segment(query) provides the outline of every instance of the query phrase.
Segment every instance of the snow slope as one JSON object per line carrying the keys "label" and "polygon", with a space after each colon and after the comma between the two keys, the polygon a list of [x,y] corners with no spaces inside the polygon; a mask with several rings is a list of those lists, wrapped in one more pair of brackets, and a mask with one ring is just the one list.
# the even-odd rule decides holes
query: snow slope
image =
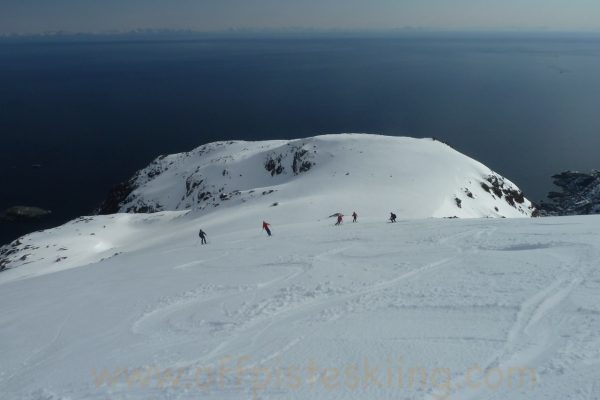
{"label": "snow slope", "polygon": [[[52,232],[38,233],[21,239],[40,260],[0,273],[0,361],[0,391],[3,399],[361,399],[595,399],[600,397],[600,220],[597,216],[523,219],[412,219],[393,224],[371,218],[333,228],[331,220],[274,225],[275,235],[268,239],[256,225],[253,229],[231,229],[227,212],[208,221],[178,211],[157,214],[98,216],[67,225]],[[209,233],[209,246],[200,246],[195,235],[200,224]],[[81,253],[91,239],[106,244],[94,253]],[[63,246],[68,258],[55,263],[52,245]],[[37,273],[69,262],[68,268]]]}
{"label": "snow slope", "polygon": [[153,235],[164,233],[174,224],[172,222],[186,215],[185,212],[160,212],[149,215],[131,214],[117,214],[105,216],[81,217],[59,227],[29,234],[15,241],[9,246],[5,246],[0,253],[0,262],[3,268],[10,269],[9,279],[20,279],[42,275],[98,262],[118,255],[123,251],[131,252],[148,246],[163,239],[152,239]]}
{"label": "snow slope", "polygon": [[204,145],[190,152],[160,157],[133,177],[124,196],[110,212],[138,212],[191,209],[204,215],[213,212],[216,207],[235,208],[248,215],[246,208],[254,208],[256,214],[298,222],[318,219],[336,212],[351,213],[356,210],[363,214],[384,217],[393,211],[402,218],[445,217],[518,217],[531,216],[534,208],[514,184],[483,165],[440,142],[429,139],[419,139],[360,134],[341,134],[286,141],[247,142],[243,141],[219,142]]}
{"label": "snow slope", "polygon": [[[0,280],[0,391],[2,399],[372,399],[587,399],[600,397],[600,286],[599,217],[442,219],[428,217],[527,217],[532,207],[513,184],[475,161],[434,140],[340,134],[292,141],[214,143],[188,153],[162,157],[136,175],[120,207],[122,211],[162,211],[150,214],[118,214],[83,217],[61,227],[28,235],[2,250]],[[330,214],[357,210],[360,222],[334,227]],[[269,238],[260,230],[263,218],[273,224],[274,237]],[[196,233],[200,227],[208,233],[209,244],[201,247]],[[393,209],[402,219],[395,224],[384,221]]]}

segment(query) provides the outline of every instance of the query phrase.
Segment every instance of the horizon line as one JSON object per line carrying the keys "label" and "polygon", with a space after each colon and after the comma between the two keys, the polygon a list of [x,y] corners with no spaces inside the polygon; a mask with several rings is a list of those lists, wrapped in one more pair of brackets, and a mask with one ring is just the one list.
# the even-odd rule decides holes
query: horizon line
{"label": "horizon line", "polygon": [[218,30],[181,29],[161,28],[135,28],[128,30],[78,31],[57,30],[21,33],[15,32],[8,32],[0,33],[0,39],[81,38],[95,38],[145,36],[157,37],[164,35],[174,36],[179,35],[188,35],[209,37],[214,36],[218,37],[271,36],[277,35],[292,36],[328,35],[336,36],[361,35],[367,36],[380,35],[408,35],[413,34],[454,35],[459,34],[474,35],[478,34],[487,35],[582,35],[600,35],[600,30],[577,30],[551,29],[543,27],[537,28],[460,28],[462,29],[417,27],[408,26],[395,28],[322,28],[300,27],[268,28],[230,28]]}

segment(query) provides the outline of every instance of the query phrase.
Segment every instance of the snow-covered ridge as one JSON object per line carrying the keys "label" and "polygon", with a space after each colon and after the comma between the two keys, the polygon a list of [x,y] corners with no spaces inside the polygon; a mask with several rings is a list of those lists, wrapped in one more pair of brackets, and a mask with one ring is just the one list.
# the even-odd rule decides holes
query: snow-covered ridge
{"label": "snow-covered ridge", "polygon": [[480,163],[435,140],[360,134],[320,135],[305,139],[252,142],[236,141],[210,143],[189,152],[159,157],[138,173],[127,183],[118,187],[100,209],[100,213],[173,211],[190,209],[204,213],[212,212],[216,208],[245,204],[261,207],[278,206],[301,219],[315,219],[332,212],[350,212],[360,210],[362,214],[383,217],[392,210],[402,218],[445,217],[529,217],[535,209],[515,185]]}
{"label": "snow-covered ridge", "polygon": [[287,141],[246,142],[242,141],[220,142],[204,145],[190,152],[159,157],[125,184],[119,186],[101,209],[106,215],[81,218],[61,227],[28,235],[0,249],[0,271],[19,268],[19,273],[12,271],[10,279],[18,279],[95,263],[122,253],[133,252],[156,243],[172,240],[173,236],[194,237],[200,225],[212,232],[230,236],[235,232],[256,229],[264,219],[276,225],[303,223],[316,227],[328,223],[327,217],[338,212],[348,215],[356,210],[361,221],[384,222],[393,210],[401,219],[440,217],[530,217],[535,209],[515,185],[482,164],[436,140],[354,134],[342,134]]}

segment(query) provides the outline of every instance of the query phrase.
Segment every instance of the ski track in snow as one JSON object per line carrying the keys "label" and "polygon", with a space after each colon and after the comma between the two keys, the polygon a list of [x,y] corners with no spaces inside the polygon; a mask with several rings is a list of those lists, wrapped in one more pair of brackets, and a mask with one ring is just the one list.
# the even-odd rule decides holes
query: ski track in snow
{"label": "ski track in snow", "polygon": [[[368,398],[453,399],[600,399],[600,388],[594,382],[600,378],[600,256],[598,219],[566,218],[553,221],[573,221],[572,225],[557,227],[534,220],[514,221],[459,221],[431,220],[403,221],[396,224],[363,223],[336,228],[291,226],[272,238],[241,235],[229,241],[215,234],[209,246],[182,245],[180,239],[148,251],[111,258],[87,267],[6,283],[8,303],[0,314],[1,340],[8,345],[0,353],[7,363],[0,366],[0,384],[9,399],[186,399],[197,398],[224,399],[364,399]],[[199,368],[217,368],[221,359],[248,356],[245,368],[269,368],[282,363],[316,358],[323,366],[343,365],[368,357],[381,362],[391,354],[432,367],[452,367],[452,389],[363,387],[353,390],[327,390],[319,386],[326,373],[302,377],[299,390],[274,386],[252,391],[252,377],[225,376],[223,384],[203,390],[189,386]],[[182,369],[180,387],[131,386],[123,380],[111,386],[95,387],[88,368],[114,365],[133,368]],[[537,387],[520,390],[504,387],[499,390],[466,387],[466,369],[475,364],[481,367],[481,376],[495,369],[530,366],[536,369]],[[57,319],[46,319],[46,333],[27,330],[18,312],[34,316],[51,314],[56,307],[65,311]],[[54,304],[47,308],[29,301],[22,293],[43,288]],[[58,297],[62,281],[69,285],[87,285],[75,294],[64,292],[64,302]],[[21,342],[17,333],[36,339]],[[98,319],[88,320],[91,311]]]}
{"label": "ski track in snow", "polygon": [[[214,364],[221,358],[233,353],[245,354],[247,348],[251,348],[264,332],[283,325],[294,325],[310,316],[327,311],[338,305],[345,305],[357,298],[376,295],[378,292],[392,288],[425,273],[448,264],[466,250],[457,244],[472,237],[476,239],[493,234],[495,228],[487,228],[482,230],[478,229],[472,230],[455,235],[451,238],[443,238],[439,243],[454,250],[455,255],[434,261],[388,280],[348,293],[333,294],[333,296],[317,297],[308,301],[300,301],[296,304],[286,304],[278,309],[269,311],[269,322],[252,333],[252,328],[256,326],[257,322],[265,318],[260,312],[252,316],[248,321],[237,321],[224,325],[235,329],[235,334],[219,344],[217,348],[210,352],[207,356],[188,365],[178,364],[178,368],[185,368],[189,370],[206,365]],[[336,256],[353,247],[344,246],[325,251],[310,258],[309,268],[299,269],[290,275],[257,284],[256,289],[249,291],[256,299],[257,293],[276,284],[292,280],[312,268],[324,267],[333,261]],[[239,295],[239,292],[225,295],[210,297],[191,301],[187,300],[170,305],[166,310],[158,310],[150,313],[151,317],[161,320],[168,320],[169,315],[184,308],[198,305],[209,302],[218,303],[228,297]],[[265,356],[257,365],[281,356],[301,341],[301,337],[291,338],[282,348],[277,348],[270,354]],[[142,320],[136,321],[133,331],[140,334],[140,325],[150,317],[145,315]],[[347,309],[329,320],[342,318],[353,311]],[[155,332],[157,326],[152,326],[146,331]],[[253,337],[248,344],[248,336]],[[182,265],[196,264],[193,262]],[[203,263],[206,261],[199,261],[195,263]],[[477,252],[476,248],[470,251]]]}
{"label": "ski track in snow", "polygon": [[[482,368],[484,374],[494,369],[507,370],[511,367],[533,365],[537,358],[544,354],[553,352],[558,341],[557,334],[553,332],[556,327],[564,323],[568,318],[569,312],[564,312],[565,304],[570,295],[585,279],[579,275],[587,275],[595,266],[592,258],[588,256],[587,261],[580,258],[575,264],[576,268],[565,268],[564,274],[536,293],[521,304],[513,325],[508,333],[504,347],[497,355]],[[484,391],[467,388],[465,376],[455,377],[455,381],[460,382],[452,395],[442,392],[433,392],[426,396],[428,400],[444,398],[471,399],[484,398]],[[523,244],[516,246],[510,246],[506,248],[516,251],[544,249],[553,247],[549,245]],[[600,398],[600,390],[589,390],[589,398]],[[590,245],[579,245],[583,250],[583,254],[589,253]],[[595,248],[596,261],[600,254]],[[539,374],[536,379],[540,378]]]}

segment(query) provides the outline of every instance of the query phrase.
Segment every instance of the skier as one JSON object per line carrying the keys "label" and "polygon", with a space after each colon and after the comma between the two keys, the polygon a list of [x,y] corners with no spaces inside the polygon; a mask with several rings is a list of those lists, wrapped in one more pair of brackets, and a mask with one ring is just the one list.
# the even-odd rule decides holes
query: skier
{"label": "skier", "polygon": [[338,212],[337,218],[337,222],[335,224],[336,226],[340,225],[343,221],[343,214],[339,213]]}
{"label": "skier", "polygon": [[269,229],[270,224],[264,221],[263,222],[262,229],[266,231],[269,237],[271,236],[271,232],[270,227]]}
{"label": "skier", "polygon": [[353,221],[351,222],[355,223],[357,222],[357,218],[358,216],[356,212],[355,211],[352,213]]}
{"label": "skier", "polygon": [[390,214],[390,221],[393,223],[397,222],[396,221],[397,216],[392,211]]}
{"label": "skier", "polygon": [[199,232],[199,236],[201,239],[201,244],[207,244],[206,237],[207,236],[205,232],[204,232],[201,228]]}

